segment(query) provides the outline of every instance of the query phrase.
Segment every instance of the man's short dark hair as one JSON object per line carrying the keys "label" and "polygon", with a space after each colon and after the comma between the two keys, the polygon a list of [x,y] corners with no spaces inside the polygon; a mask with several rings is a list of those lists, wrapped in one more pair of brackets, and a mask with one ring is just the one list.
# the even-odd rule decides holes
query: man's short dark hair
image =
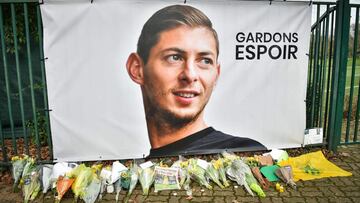
{"label": "man's short dark hair", "polygon": [[204,27],[208,29],[213,33],[216,42],[217,56],[219,53],[219,46],[218,37],[216,31],[212,28],[212,23],[208,17],[204,13],[197,9],[193,7],[185,5],[174,5],[163,8],[152,15],[144,25],[140,36],[138,41],[137,48],[137,52],[142,59],[144,64],[146,64],[148,60],[149,54],[152,47],[158,42],[161,32],[179,27],[180,26],[184,25],[192,27]]}

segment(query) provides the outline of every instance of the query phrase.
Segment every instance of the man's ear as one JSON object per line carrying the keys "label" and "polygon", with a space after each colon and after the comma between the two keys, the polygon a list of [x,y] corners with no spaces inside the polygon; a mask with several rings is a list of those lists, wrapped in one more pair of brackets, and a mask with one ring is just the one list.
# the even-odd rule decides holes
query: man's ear
{"label": "man's ear", "polygon": [[140,85],[142,85],[144,80],[143,77],[143,65],[144,67],[142,60],[138,54],[136,53],[131,53],[128,58],[126,65],[127,71],[131,79],[135,82]]}

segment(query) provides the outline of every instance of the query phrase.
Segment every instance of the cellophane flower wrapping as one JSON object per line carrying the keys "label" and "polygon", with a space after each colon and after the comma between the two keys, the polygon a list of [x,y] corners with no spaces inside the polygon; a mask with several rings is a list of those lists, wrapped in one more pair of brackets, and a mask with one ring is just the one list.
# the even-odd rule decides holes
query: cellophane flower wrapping
{"label": "cellophane flower wrapping", "polygon": [[186,194],[190,197],[192,197],[192,189],[190,183],[191,185],[191,177],[189,173],[187,173],[186,176],[183,186],[183,188],[186,192]]}
{"label": "cellophane flower wrapping", "polygon": [[[63,176],[72,177],[70,178],[75,178],[79,176],[80,172],[86,168],[88,168],[84,165],[86,164],[81,164],[79,165],[65,173]],[[55,168],[55,165],[54,166]]]}
{"label": "cellophane flower wrapping", "polygon": [[33,158],[28,158],[26,159],[26,163],[25,165],[21,176],[23,177],[30,176],[32,172],[36,169],[35,163],[35,159]]}
{"label": "cellophane flower wrapping", "polygon": [[42,190],[43,194],[47,193],[47,192],[51,185],[51,177],[53,166],[54,165],[48,164],[44,164],[43,166],[42,164],[41,172],[42,170],[41,176],[42,188],[43,188]]}
{"label": "cellophane flower wrapping", "polygon": [[294,189],[296,189],[296,184],[293,179],[293,175],[292,168],[289,164],[288,166],[284,166],[280,168],[275,171],[276,175],[284,182],[288,185],[292,187]]}
{"label": "cellophane flower wrapping", "polygon": [[189,161],[184,159],[183,157],[178,158],[181,160],[180,165],[181,170],[183,174],[181,177],[180,182],[180,186],[185,190],[187,195],[190,197],[192,197],[192,189],[190,185],[191,183],[191,177],[188,171]]}
{"label": "cellophane flower wrapping", "polygon": [[75,179],[74,178],[70,178],[65,176],[61,176],[60,175],[56,183],[56,190],[57,194],[55,198],[56,203],[57,202],[60,202],[62,198],[68,190],[69,190],[73,183]]}
{"label": "cellophane flower wrapping", "polygon": [[200,185],[204,186],[209,189],[211,190],[212,188],[212,186],[210,185],[208,180],[205,175],[206,171],[197,164],[197,160],[195,159],[189,159],[188,172],[192,179],[199,183]]}
{"label": "cellophane flower wrapping", "polygon": [[244,161],[239,158],[241,157],[239,157],[234,154],[226,152],[222,152],[222,154],[228,164],[227,163],[226,173],[230,179],[234,181],[239,185],[244,186],[248,193],[254,196],[254,195],[246,181],[245,172],[248,170],[250,170],[248,166],[246,165]]}
{"label": "cellophane flower wrapping", "polygon": [[96,174],[93,173],[93,177],[89,185],[87,185],[85,189],[83,194],[81,195],[81,199],[83,199],[85,203],[94,203],[96,200],[100,192],[101,183],[99,179]]}
{"label": "cellophane flower wrapping", "polygon": [[32,171],[28,171],[26,175],[26,176],[23,177],[23,186],[24,202],[26,203],[32,200],[34,200],[40,191],[41,189],[41,184],[39,179],[40,173],[39,175],[39,171],[34,168],[33,167]]}
{"label": "cellophane flower wrapping", "polygon": [[131,196],[132,193],[135,188],[139,178],[139,168],[137,164],[135,162],[130,168],[130,180],[129,189],[127,195],[128,197]]}
{"label": "cellophane flower wrapping", "polygon": [[266,197],[265,193],[263,191],[252,174],[251,172],[249,173],[245,173],[245,176],[247,184],[250,186],[251,190],[255,192],[258,196],[263,198]]}
{"label": "cellophane flower wrapping", "polygon": [[122,188],[126,189],[127,190],[128,190],[130,185],[131,180],[131,176],[129,168],[128,170],[127,170],[123,172],[122,172],[121,176],[120,180],[121,178],[121,184]]}
{"label": "cellophane flower wrapping", "polygon": [[112,170],[110,165],[103,167],[100,172],[100,180],[101,184],[100,189],[99,199],[102,200],[103,194],[105,191],[108,184],[110,184],[111,178],[111,172]]}
{"label": "cellophane flower wrapping", "polygon": [[179,184],[181,188],[182,186],[185,181],[186,177],[186,173],[185,170],[187,169],[183,169],[180,164],[181,164],[182,161],[180,160],[178,160],[174,162],[171,166],[171,168],[173,168],[178,169],[179,173],[178,172],[179,180]]}
{"label": "cellophane flower wrapping", "polygon": [[270,186],[271,184],[267,179],[263,177],[260,171],[259,167],[252,167],[251,169],[252,173],[254,176],[258,181],[258,182],[262,188],[263,189],[267,190]]}
{"label": "cellophane flower wrapping", "polygon": [[27,156],[23,157],[15,156],[11,158],[12,168],[12,176],[14,180],[13,187],[14,192],[16,190],[21,178],[22,174],[23,171],[26,163]]}
{"label": "cellophane flower wrapping", "polygon": [[[117,202],[119,201],[119,197],[122,187],[121,178],[119,178],[114,184],[116,194],[115,199],[116,203]],[[120,175],[121,177],[121,174]]]}
{"label": "cellophane flower wrapping", "polygon": [[[75,178],[80,170],[80,167],[78,167],[79,165],[75,163],[59,162],[53,165],[51,177],[50,182],[52,188],[56,188],[56,184],[59,177],[62,176],[72,177]],[[83,166],[85,167],[84,164]]]}
{"label": "cellophane flower wrapping", "polygon": [[179,181],[180,187],[183,187],[183,185],[185,182],[188,176],[188,163],[187,159],[180,155],[178,160],[173,163],[171,167],[174,168],[178,168],[179,170]]}
{"label": "cellophane flower wrapping", "polygon": [[213,159],[212,163],[216,169],[217,169],[219,174],[219,178],[222,182],[224,187],[229,187],[230,185],[226,177],[225,165],[224,160],[223,158],[218,158],[220,159],[214,160]]}
{"label": "cellophane flower wrapping", "polygon": [[150,188],[154,181],[155,174],[154,167],[155,166],[151,166],[151,167],[144,168],[146,169],[139,168],[139,181],[142,187],[143,193],[143,195],[148,195],[149,191]]}
{"label": "cellophane flower wrapping", "polygon": [[103,168],[103,164],[101,163],[96,163],[92,165],[91,168],[93,172],[93,173],[97,175],[97,177],[99,177],[102,169]]}
{"label": "cellophane flower wrapping", "polygon": [[211,162],[207,168],[206,171],[206,175],[215,183],[221,188],[225,188],[221,183],[219,179],[219,171],[218,169],[220,168],[216,165],[214,165],[214,162]]}
{"label": "cellophane flower wrapping", "polygon": [[72,190],[74,194],[75,201],[77,201],[79,197],[83,196],[85,192],[86,187],[91,183],[93,177],[93,173],[91,168],[89,167],[87,167],[83,164],[82,164],[77,167],[73,170],[78,170],[73,174],[76,175],[77,175],[75,180],[73,184],[72,185]]}
{"label": "cellophane flower wrapping", "polygon": [[120,180],[121,174],[122,172],[127,170],[127,169],[123,164],[118,161],[114,161],[112,165],[111,180],[110,184],[111,183],[114,184],[119,178]]}

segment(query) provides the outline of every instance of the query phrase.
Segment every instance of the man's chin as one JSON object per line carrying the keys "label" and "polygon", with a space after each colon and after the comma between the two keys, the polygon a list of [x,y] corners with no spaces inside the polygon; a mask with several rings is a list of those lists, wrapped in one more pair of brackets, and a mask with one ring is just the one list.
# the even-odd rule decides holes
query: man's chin
{"label": "man's chin", "polygon": [[187,125],[196,121],[201,113],[201,111],[197,112],[194,113],[192,112],[186,113],[182,112],[180,113],[172,112],[168,112],[167,116],[167,121],[174,126],[182,127]]}

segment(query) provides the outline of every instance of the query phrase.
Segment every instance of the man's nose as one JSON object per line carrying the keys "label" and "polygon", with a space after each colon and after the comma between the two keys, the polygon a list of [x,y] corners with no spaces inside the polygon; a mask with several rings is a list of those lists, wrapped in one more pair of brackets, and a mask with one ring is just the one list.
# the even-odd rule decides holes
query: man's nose
{"label": "man's nose", "polygon": [[199,76],[197,71],[196,62],[191,60],[188,60],[184,65],[183,69],[179,77],[180,77],[179,79],[188,83],[191,83],[197,81]]}

